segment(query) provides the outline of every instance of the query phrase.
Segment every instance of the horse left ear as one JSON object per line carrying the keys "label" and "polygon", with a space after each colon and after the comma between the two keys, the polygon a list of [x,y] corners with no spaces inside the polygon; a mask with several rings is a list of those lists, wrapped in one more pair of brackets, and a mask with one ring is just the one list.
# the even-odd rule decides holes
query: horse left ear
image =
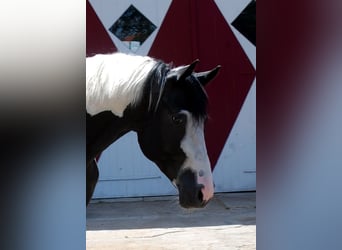
{"label": "horse left ear", "polygon": [[202,86],[204,86],[213,79],[214,79],[217,74],[222,66],[219,65],[213,69],[209,71],[196,73],[193,73],[194,76],[198,79]]}
{"label": "horse left ear", "polygon": [[192,74],[196,65],[199,61],[197,58],[196,60],[189,65],[178,67],[171,70],[171,75],[176,75],[177,79],[177,81],[183,80],[187,77]]}

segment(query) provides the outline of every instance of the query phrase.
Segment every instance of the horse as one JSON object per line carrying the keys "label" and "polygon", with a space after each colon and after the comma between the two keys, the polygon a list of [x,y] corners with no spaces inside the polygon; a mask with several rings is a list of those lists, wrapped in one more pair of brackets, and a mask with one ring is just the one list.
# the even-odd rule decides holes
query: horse
{"label": "horse", "polygon": [[159,168],[178,189],[179,193],[179,205],[185,208],[195,208],[204,207],[214,195],[214,187],[211,169],[204,138],[204,125],[207,118],[207,108],[208,98],[204,88],[218,73],[220,65],[206,72],[194,72],[195,67],[199,60],[195,60],[192,64],[175,67],[162,61],[146,56],[131,55],[121,53],[99,54],[86,58],[86,179],[86,205],[88,205],[98,180],[99,173],[96,158],[103,150],[129,131],[136,131],[138,142],[143,153],[147,158],[156,164]]}

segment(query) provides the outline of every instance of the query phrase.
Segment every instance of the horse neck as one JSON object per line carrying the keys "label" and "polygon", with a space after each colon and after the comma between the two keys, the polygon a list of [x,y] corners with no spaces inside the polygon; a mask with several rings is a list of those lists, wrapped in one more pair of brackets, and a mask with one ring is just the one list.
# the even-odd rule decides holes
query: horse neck
{"label": "horse neck", "polygon": [[87,115],[87,163],[92,160],[96,157],[111,144],[128,132],[134,129],[133,123],[129,121],[124,117],[120,118],[109,111],[105,111],[93,116]]}
{"label": "horse neck", "polygon": [[125,111],[122,117],[115,116],[111,111],[105,111],[93,116],[92,116],[87,113],[87,162],[92,160],[100,154],[104,150],[110,145],[127,133],[131,131],[135,131],[136,132],[142,129],[143,127],[150,118],[151,114],[148,110],[148,101],[145,97],[137,106],[129,106]]}

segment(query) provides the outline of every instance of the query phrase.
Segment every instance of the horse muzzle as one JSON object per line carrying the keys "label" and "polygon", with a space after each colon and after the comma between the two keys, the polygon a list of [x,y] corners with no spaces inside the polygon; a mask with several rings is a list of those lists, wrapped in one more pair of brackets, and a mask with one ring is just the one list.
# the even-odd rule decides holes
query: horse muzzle
{"label": "horse muzzle", "polygon": [[197,175],[191,169],[187,169],[182,171],[178,177],[176,182],[179,192],[179,202],[182,207],[187,208],[200,208],[205,206],[213,196],[214,190],[212,182],[208,179],[201,177],[197,178]]}

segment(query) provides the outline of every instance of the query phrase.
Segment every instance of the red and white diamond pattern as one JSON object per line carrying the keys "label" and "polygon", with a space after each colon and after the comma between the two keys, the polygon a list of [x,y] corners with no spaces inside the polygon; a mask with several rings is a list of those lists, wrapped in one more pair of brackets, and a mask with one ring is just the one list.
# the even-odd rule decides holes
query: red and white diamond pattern
{"label": "red and white diamond pattern", "polygon": [[[158,27],[137,52],[142,55],[149,55],[177,65],[186,64],[197,58],[201,60],[197,71],[210,69],[219,64],[223,66],[219,75],[207,89],[210,101],[209,112],[211,118],[206,128],[206,137],[208,152],[214,171],[214,180],[216,184],[216,191],[232,191],[255,190],[255,84],[255,69],[256,65],[255,54],[255,47],[234,28],[229,23],[248,5],[249,1],[218,0],[214,1],[208,0],[176,0],[120,1],[88,0],[91,4],[87,3],[87,55],[115,51],[130,52],[119,40],[108,31],[108,27],[132,4]],[[170,194],[174,194],[175,190],[166,178],[159,173],[142,155],[133,134],[121,139],[106,150],[101,157],[100,161],[101,175],[99,184],[95,192],[95,197],[132,196]],[[131,179],[135,179],[138,183],[133,185]],[[136,157],[130,157],[133,151]],[[115,170],[113,165],[120,167]],[[130,155],[126,154],[129,148]],[[107,181],[114,178],[116,181]]]}

